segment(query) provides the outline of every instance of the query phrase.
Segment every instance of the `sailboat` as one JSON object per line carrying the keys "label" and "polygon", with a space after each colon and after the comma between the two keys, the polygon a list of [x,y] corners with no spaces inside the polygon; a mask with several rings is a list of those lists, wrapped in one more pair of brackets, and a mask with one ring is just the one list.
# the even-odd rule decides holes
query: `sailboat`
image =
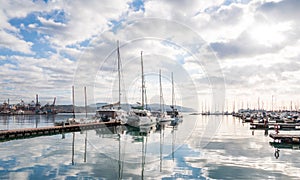
{"label": "sailboat", "polygon": [[141,105],[136,107],[132,107],[127,117],[127,121],[126,124],[130,126],[137,127],[154,125],[156,122],[156,118],[153,116],[152,116],[151,112],[144,107],[145,106],[145,102],[144,102],[146,97],[145,92],[145,86],[144,73],[143,64],[142,51],[141,53],[141,66],[142,84],[142,101]]}
{"label": "sailboat", "polygon": [[160,91],[160,111],[157,118],[158,122],[167,122],[172,120],[172,118],[168,115],[166,113],[164,109],[165,109],[164,106],[163,93],[162,89],[161,74],[161,70],[159,71],[159,75]]}
{"label": "sailboat", "polygon": [[171,74],[172,88],[172,105],[170,106],[171,110],[169,111],[167,111],[167,115],[171,116],[171,125],[174,126],[178,124],[178,122],[182,120],[182,115],[180,115],[180,114],[174,103],[175,99],[174,86],[173,73]]}
{"label": "sailboat", "polygon": [[[117,43],[117,50],[118,68],[118,95],[119,101],[116,103],[105,105],[96,111],[96,115],[94,115],[98,118],[100,118],[100,120],[105,122],[114,120],[119,121],[123,124],[125,124],[127,119],[127,112],[122,109],[121,108],[121,62],[119,46],[119,40]],[[118,106],[116,110],[115,106]]]}

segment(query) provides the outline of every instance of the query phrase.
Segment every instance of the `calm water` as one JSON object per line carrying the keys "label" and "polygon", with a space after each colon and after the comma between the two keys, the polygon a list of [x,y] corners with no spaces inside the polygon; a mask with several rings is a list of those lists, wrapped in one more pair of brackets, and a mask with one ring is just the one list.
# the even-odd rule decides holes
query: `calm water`
{"label": "calm water", "polygon": [[[265,135],[265,131],[251,131],[248,124],[243,124],[241,120],[228,116],[194,116],[186,114],[182,123],[175,127],[162,124],[161,128],[147,127],[137,130],[125,127],[120,127],[92,130],[61,135],[46,136],[27,139],[14,140],[0,143],[0,179],[80,179],[84,178],[99,179],[227,179],[300,179],[300,150],[294,149],[300,147],[289,147],[281,149],[278,158],[274,157],[275,148],[270,145],[271,138]],[[0,117],[0,129],[11,129],[16,128],[52,126],[54,121],[60,121],[72,116],[65,114],[59,114],[55,116],[22,116]]]}

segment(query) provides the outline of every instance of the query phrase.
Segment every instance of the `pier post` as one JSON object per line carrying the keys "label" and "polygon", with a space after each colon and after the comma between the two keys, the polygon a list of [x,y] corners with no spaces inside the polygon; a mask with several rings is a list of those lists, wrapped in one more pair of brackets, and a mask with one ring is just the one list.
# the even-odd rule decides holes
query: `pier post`
{"label": "pier post", "polygon": [[264,119],[264,125],[265,129],[267,126],[267,121],[268,120]]}

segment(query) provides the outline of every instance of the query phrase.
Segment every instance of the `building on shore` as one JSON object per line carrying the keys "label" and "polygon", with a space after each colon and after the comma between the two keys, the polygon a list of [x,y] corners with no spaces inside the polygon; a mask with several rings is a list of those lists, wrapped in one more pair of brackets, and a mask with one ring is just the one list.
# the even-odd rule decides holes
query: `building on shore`
{"label": "building on shore", "polygon": [[36,101],[32,101],[29,103],[28,104],[26,103],[21,99],[19,103],[15,104],[10,104],[9,102],[9,98],[8,100],[3,102],[3,104],[0,104],[0,115],[26,115],[45,114],[54,114],[58,113],[56,111],[55,104],[56,98],[54,98],[54,100],[52,104],[47,103],[46,105],[42,106],[38,99],[38,95],[36,95]]}

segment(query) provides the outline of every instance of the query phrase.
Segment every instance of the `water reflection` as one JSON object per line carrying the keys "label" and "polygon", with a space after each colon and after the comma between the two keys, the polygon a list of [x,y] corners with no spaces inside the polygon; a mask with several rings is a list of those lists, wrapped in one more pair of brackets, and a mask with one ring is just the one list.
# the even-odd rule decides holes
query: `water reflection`
{"label": "water reflection", "polygon": [[300,144],[290,144],[286,143],[274,142],[269,142],[270,146],[274,148],[275,152],[274,151],[274,156],[277,160],[280,156],[280,151],[283,150],[283,151],[288,150],[300,150]]}
{"label": "water reflection", "polygon": [[[249,125],[233,118],[220,116],[215,119],[199,116],[190,116],[186,115],[183,122],[175,126],[162,123],[155,126],[138,128],[134,128],[123,126],[109,127],[92,130],[26,139],[3,142],[0,147],[0,179],[62,179],[83,178],[116,179],[205,179],[241,179],[258,178],[263,179],[274,178],[291,179],[299,177],[300,163],[299,151],[295,150],[300,148],[295,145],[283,146],[269,143],[271,139],[267,136],[265,131],[257,131],[252,135]],[[26,126],[32,127],[50,126],[54,118],[42,116],[35,116],[30,120],[19,117],[7,117],[1,119],[1,128]],[[220,125],[213,137],[205,136],[205,128],[208,123],[216,123],[219,121]],[[55,121],[67,117],[59,114],[55,117]],[[200,141],[205,140],[205,147]],[[278,151],[278,158],[274,155]]]}
{"label": "water reflection", "polygon": [[[33,128],[42,127],[53,126],[55,122],[59,122],[64,121],[72,117],[72,114],[68,113],[61,113],[63,114],[45,115],[24,115],[4,116],[0,116],[0,130],[18,129],[23,128]],[[79,119],[85,117],[85,113],[77,113],[76,115]],[[87,115],[90,117],[94,116],[94,113],[91,113]]]}
{"label": "water reflection", "polygon": [[33,128],[49,126],[53,126],[53,124],[55,120],[57,115],[16,115],[14,116],[0,116],[0,130],[20,129],[21,128]]}
{"label": "water reflection", "polygon": [[[97,136],[101,138],[102,147],[98,147],[93,140],[89,140],[90,143],[93,144],[93,150],[105,154],[106,158],[112,161],[118,161],[118,178],[131,177],[141,177],[139,178],[149,177],[150,174],[148,174],[149,164],[151,169],[153,165],[159,163],[159,172],[155,174],[159,176],[161,171],[162,173],[163,159],[168,159],[169,154],[173,154],[172,155],[174,161],[174,152],[171,151],[175,149],[175,137],[171,135],[174,134],[177,128],[173,127],[170,127],[167,123],[162,123],[155,126],[145,126],[138,128],[127,126],[122,126],[112,127],[101,129],[95,130]],[[172,146],[164,141],[165,137],[165,130],[171,136],[166,139],[168,140],[172,140]],[[118,143],[113,144],[115,143],[110,140],[114,140]],[[118,150],[118,154],[115,154],[117,148]],[[109,146],[108,144],[106,140],[110,141]],[[160,137],[158,140],[158,136]],[[167,150],[168,152],[164,151]]]}
{"label": "water reflection", "polygon": [[75,142],[75,132],[72,133],[73,137],[72,135],[73,138],[71,139],[73,139],[72,144],[72,165],[74,165],[74,156]]}
{"label": "water reflection", "polygon": [[88,161],[87,160],[87,139],[88,131],[85,131],[85,147],[84,158],[84,162]]}

